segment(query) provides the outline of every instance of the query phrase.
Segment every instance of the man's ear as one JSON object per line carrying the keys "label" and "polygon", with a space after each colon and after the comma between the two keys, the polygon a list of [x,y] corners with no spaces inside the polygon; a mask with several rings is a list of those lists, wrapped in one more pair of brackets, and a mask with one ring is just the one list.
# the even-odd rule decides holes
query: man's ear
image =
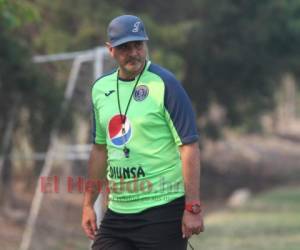
{"label": "man's ear", "polygon": [[111,56],[114,57],[113,48],[109,42],[106,42],[105,44]]}

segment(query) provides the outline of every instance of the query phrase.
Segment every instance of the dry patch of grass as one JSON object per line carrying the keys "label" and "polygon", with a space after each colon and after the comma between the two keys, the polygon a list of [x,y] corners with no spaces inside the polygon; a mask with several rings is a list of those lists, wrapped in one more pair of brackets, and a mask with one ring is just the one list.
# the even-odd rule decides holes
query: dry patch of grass
{"label": "dry patch of grass", "polygon": [[278,189],[262,194],[251,200],[244,206],[238,209],[227,209],[221,212],[210,214],[206,219],[206,229],[204,233],[199,236],[194,236],[191,240],[192,245],[199,250],[272,250],[299,250],[300,242],[300,187],[288,187]]}

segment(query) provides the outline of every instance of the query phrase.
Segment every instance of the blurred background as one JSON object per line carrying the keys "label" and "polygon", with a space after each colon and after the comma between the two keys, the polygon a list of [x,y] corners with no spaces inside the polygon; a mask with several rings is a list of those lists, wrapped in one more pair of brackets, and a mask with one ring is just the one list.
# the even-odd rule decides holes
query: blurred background
{"label": "blurred background", "polygon": [[94,80],[115,65],[103,47],[106,40],[106,27],[111,19],[120,14],[132,14],[140,16],[144,22],[150,39],[148,46],[151,61],[160,64],[174,72],[190,96],[197,116],[202,156],[201,194],[205,209],[206,232],[189,240],[195,249],[216,250],[299,250],[300,242],[300,81],[300,0],[265,0],[261,1],[237,0],[172,0],[135,1],[131,0],[63,0],[0,0],[0,245],[2,250],[71,250],[88,249],[90,243],[81,230],[81,205],[91,140],[90,90]]}

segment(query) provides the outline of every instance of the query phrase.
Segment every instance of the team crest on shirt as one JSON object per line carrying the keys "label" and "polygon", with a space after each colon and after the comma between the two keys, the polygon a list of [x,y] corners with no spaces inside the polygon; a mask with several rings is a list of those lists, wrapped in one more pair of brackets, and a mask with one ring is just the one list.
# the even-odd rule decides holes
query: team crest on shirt
{"label": "team crest on shirt", "polygon": [[[128,118],[123,115],[114,115],[110,120],[108,126],[108,130],[109,138],[113,145],[118,146],[116,147],[121,147],[123,146],[130,141],[132,134],[132,129],[131,124]],[[122,119],[125,119],[125,125],[124,123],[125,132],[126,133],[122,134]]]}
{"label": "team crest on shirt", "polygon": [[135,90],[134,95],[134,99],[139,102],[145,100],[149,93],[149,90],[147,86],[145,85],[139,85]]}

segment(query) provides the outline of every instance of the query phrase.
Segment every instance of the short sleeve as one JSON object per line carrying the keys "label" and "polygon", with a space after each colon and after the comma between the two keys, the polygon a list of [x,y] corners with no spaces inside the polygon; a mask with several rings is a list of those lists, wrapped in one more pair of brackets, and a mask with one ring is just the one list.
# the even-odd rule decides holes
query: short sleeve
{"label": "short sleeve", "polygon": [[172,73],[156,65],[151,65],[152,67],[150,70],[160,76],[164,83],[165,88],[164,91],[164,100],[165,116],[175,141],[177,145],[188,144],[195,142],[199,139],[196,123],[195,114],[192,107],[191,102],[187,94],[182,86]]}
{"label": "short sleeve", "polygon": [[166,117],[168,120],[170,129],[171,129],[174,138],[177,145],[188,144],[195,142],[199,139],[195,118],[195,115],[189,98],[179,82],[175,78],[173,81],[165,84],[165,89],[164,102]]}
{"label": "short sleeve", "polygon": [[106,134],[104,130],[102,128],[100,124],[100,113],[99,111],[94,104],[93,100],[92,102],[92,139],[94,144],[106,144]]}

